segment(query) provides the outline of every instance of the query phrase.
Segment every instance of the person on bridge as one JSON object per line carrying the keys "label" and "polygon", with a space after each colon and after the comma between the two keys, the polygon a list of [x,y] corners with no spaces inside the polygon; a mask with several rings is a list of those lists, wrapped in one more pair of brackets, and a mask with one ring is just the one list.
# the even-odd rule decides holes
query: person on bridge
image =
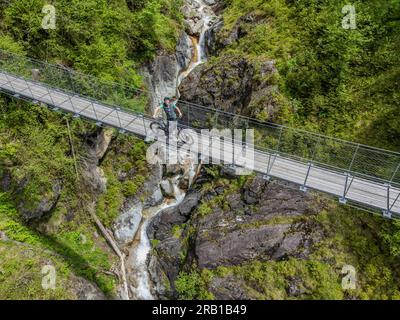
{"label": "person on bridge", "polygon": [[161,103],[159,107],[155,109],[153,116],[153,118],[157,118],[159,114],[163,110],[165,114],[167,119],[166,133],[168,136],[169,128],[171,127],[173,133],[177,132],[177,116],[176,112],[177,112],[180,119],[182,116],[182,112],[176,104],[177,100],[173,98],[165,97],[163,103]]}

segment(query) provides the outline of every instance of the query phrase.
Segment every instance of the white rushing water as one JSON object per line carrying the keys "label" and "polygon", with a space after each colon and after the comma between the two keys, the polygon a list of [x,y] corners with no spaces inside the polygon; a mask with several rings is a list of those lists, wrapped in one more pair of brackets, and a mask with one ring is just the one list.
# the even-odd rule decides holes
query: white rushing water
{"label": "white rushing water", "polygon": [[206,5],[202,0],[193,0],[199,4],[199,8],[196,10],[201,14],[203,25],[200,34],[199,38],[191,36],[191,38],[194,50],[193,57],[187,69],[181,72],[178,77],[177,82],[177,89],[184,79],[198,66],[203,63],[207,61],[206,50],[206,34],[208,30],[213,26],[212,22],[216,17],[213,11],[210,6]]}
{"label": "white rushing water", "polygon": [[[129,249],[129,255],[127,263],[129,277],[130,289],[133,299],[142,300],[152,300],[155,298],[151,292],[151,280],[148,272],[147,259],[152,247],[147,234],[147,229],[151,220],[163,210],[167,208],[175,206],[182,202],[186,194],[178,187],[180,176],[176,176],[172,182],[174,193],[174,198],[165,199],[163,203],[158,206],[147,209],[143,211],[141,224],[135,237],[134,243]],[[201,15],[202,25],[199,37],[191,37],[194,50],[192,59],[187,69],[180,72],[176,82],[176,90],[179,96],[178,88],[182,81],[199,65],[207,61],[205,46],[206,46],[206,34],[213,24],[216,17],[211,7],[206,4],[201,0],[192,0],[200,5],[197,10]]]}
{"label": "white rushing water", "polygon": [[147,257],[152,247],[149,239],[147,235],[147,229],[151,219],[161,212],[164,209],[175,206],[182,202],[185,196],[185,194],[178,186],[180,176],[176,176],[172,182],[174,190],[174,199],[168,198],[163,201],[163,203],[158,206],[143,210],[143,216],[141,225],[135,239],[135,245],[130,248],[129,256],[127,265],[130,270],[130,278],[135,280],[136,287],[131,285],[130,290],[132,293],[134,299],[139,300],[153,300],[154,298],[151,292],[151,282],[149,276],[147,265]]}

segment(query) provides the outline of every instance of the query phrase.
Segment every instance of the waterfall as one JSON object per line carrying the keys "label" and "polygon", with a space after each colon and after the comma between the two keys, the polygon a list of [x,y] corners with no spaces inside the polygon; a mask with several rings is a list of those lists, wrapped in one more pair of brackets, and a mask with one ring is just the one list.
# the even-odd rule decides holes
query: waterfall
{"label": "waterfall", "polygon": [[[129,276],[130,290],[133,299],[142,300],[150,300],[155,299],[151,292],[151,282],[147,266],[148,258],[151,248],[151,244],[147,234],[147,229],[152,219],[160,213],[164,209],[178,205],[183,201],[185,194],[178,186],[181,176],[177,176],[171,180],[171,184],[173,197],[164,199],[163,203],[155,207],[143,210],[141,222],[132,245],[128,247],[129,255],[127,261],[127,267],[129,271]],[[192,42],[193,50],[192,58],[187,68],[178,72],[174,83],[178,98],[179,96],[179,86],[184,79],[199,65],[206,62],[206,35],[216,17],[210,6],[206,4],[201,0],[191,0],[190,3],[195,4],[197,9],[201,16],[202,26],[198,36],[190,36]],[[185,171],[189,178],[189,187],[195,173],[193,172],[194,168],[188,167]],[[153,87],[156,93],[165,92],[158,87]],[[165,85],[160,82],[160,86]],[[155,100],[160,97],[155,96]]]}
{"label": "waterfall", "polygon": [[143,210],[142,217],[142,221],[134,241],[134,245],[129,250],[128,267],[130,271],[129,278],[134,279],[135,286],[131,285],[130,290],[135,300],[152,300],[155,298],[151,292],[151,282],[149,276],[147,265],[147,258],[152,247],[149,239],[147,235],[147,228],[152,219],[160,213],[164,209],[178,205],[183,201],[185,194],[178,186],[180,180],[180,176],[177,176],[171,180],[173,191],[173,198],[168,198],[164,199],[163,203],[155,207]]}
{"label": "waterfall", "polygon": [[178,98],[179,96],[179,91],[178,89],[183,80],[198,66],[203,63],[207,61],[206,50],[206,36],[207,32],[212,26],[212,22],[216,17],[210,6],[206,5],[202,0],[194,0],[192,1],[198,3],[199,7],[197,10],[200,12],[202,19],[203,23],[201,31],[199,37],[191,36],[192,44],[194,49],[192,60],[186,70],[182,70],[179,75],[177,81],[177,86]]}

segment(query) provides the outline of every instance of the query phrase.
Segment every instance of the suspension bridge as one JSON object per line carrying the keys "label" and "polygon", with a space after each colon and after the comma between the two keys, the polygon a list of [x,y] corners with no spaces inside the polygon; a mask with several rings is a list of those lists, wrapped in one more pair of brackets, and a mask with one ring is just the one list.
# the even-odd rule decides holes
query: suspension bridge
{"label": "suspension bridge", "polygon": [[[272,177],[296,183],[303,192],[313,189],[335,196],[341,204],[347,204],[379,212],[386,218],[400,218],[400,153],[385,150],[276,124],[261,122],[254,119],[181,101],[178,104],[184,115],[183,125],[194,130],[209,128],[254,129],[254,170],[262,174],[268,179]],[[75,118],[82,117],[101,125],[107,125],[118,129],[124,133],[130,133],[143,138],[147,137],[152,119],[145,112],[149,99],[148,92],[120,84],[103,81],[95,77],[77,72],[67,68],[0,50],[0,91],[16,98],[47,105],[55,111],[59,110],[72,113]]]}

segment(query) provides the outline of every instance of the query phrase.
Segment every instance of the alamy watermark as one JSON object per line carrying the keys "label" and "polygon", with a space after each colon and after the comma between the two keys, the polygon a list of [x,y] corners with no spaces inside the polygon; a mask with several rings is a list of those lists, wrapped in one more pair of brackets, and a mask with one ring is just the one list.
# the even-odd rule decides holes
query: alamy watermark
{"label": "alamy watermark", "polygon": [[52,265],[46,265],[42,268],[41,272],[43,276],[41,284],[43,289],[46,290],[52,289],[53,291],[56,287],[56,277],[57,279],[56,271],[55,267]]}
{"label": "alamy watermark", "polygon": [[356,288],[356,280],[357,282],[356,275],[356,271],[353,265],[344,265],[340,273],[345,275],[342,279],[341,285],[343,290],[355,290]]}
{"label": "alamy watermark", "polygon": [[356,21],[356,10],[354,5],[347,4],[349,5],[345,5],[342,9],[342,14],[344,14],[345,15],[342,20],[342,27],[347,30],[349,29],[353,29],[353,30],[357,28]]}
{"label": "alamy watermark", "polygon": [[54,6],[49,4],[45,5],[44,5],[42,9],[42,13],[46,15],[43,17],[41,25],[43,29],[47,30],[49,29],[53,30],[56,29],[56,10]]}
{"label": "alamy watermark", "polygon": [[[193,163],[213,164],[216,165],[220,164],[229,165],[250,170],[254,170],[255,166],[254,137],[254,129],[248,129],[203,129],[198,132],[192,129],[184,129],[177,135],[173,125],[170,123],[168,136],[163,131],[154,137],[156,141],[147,149],[146,157],[148,164],[184,164],[189,157]],[[185,137],[185,141],[181,141],[181,136]]]}

